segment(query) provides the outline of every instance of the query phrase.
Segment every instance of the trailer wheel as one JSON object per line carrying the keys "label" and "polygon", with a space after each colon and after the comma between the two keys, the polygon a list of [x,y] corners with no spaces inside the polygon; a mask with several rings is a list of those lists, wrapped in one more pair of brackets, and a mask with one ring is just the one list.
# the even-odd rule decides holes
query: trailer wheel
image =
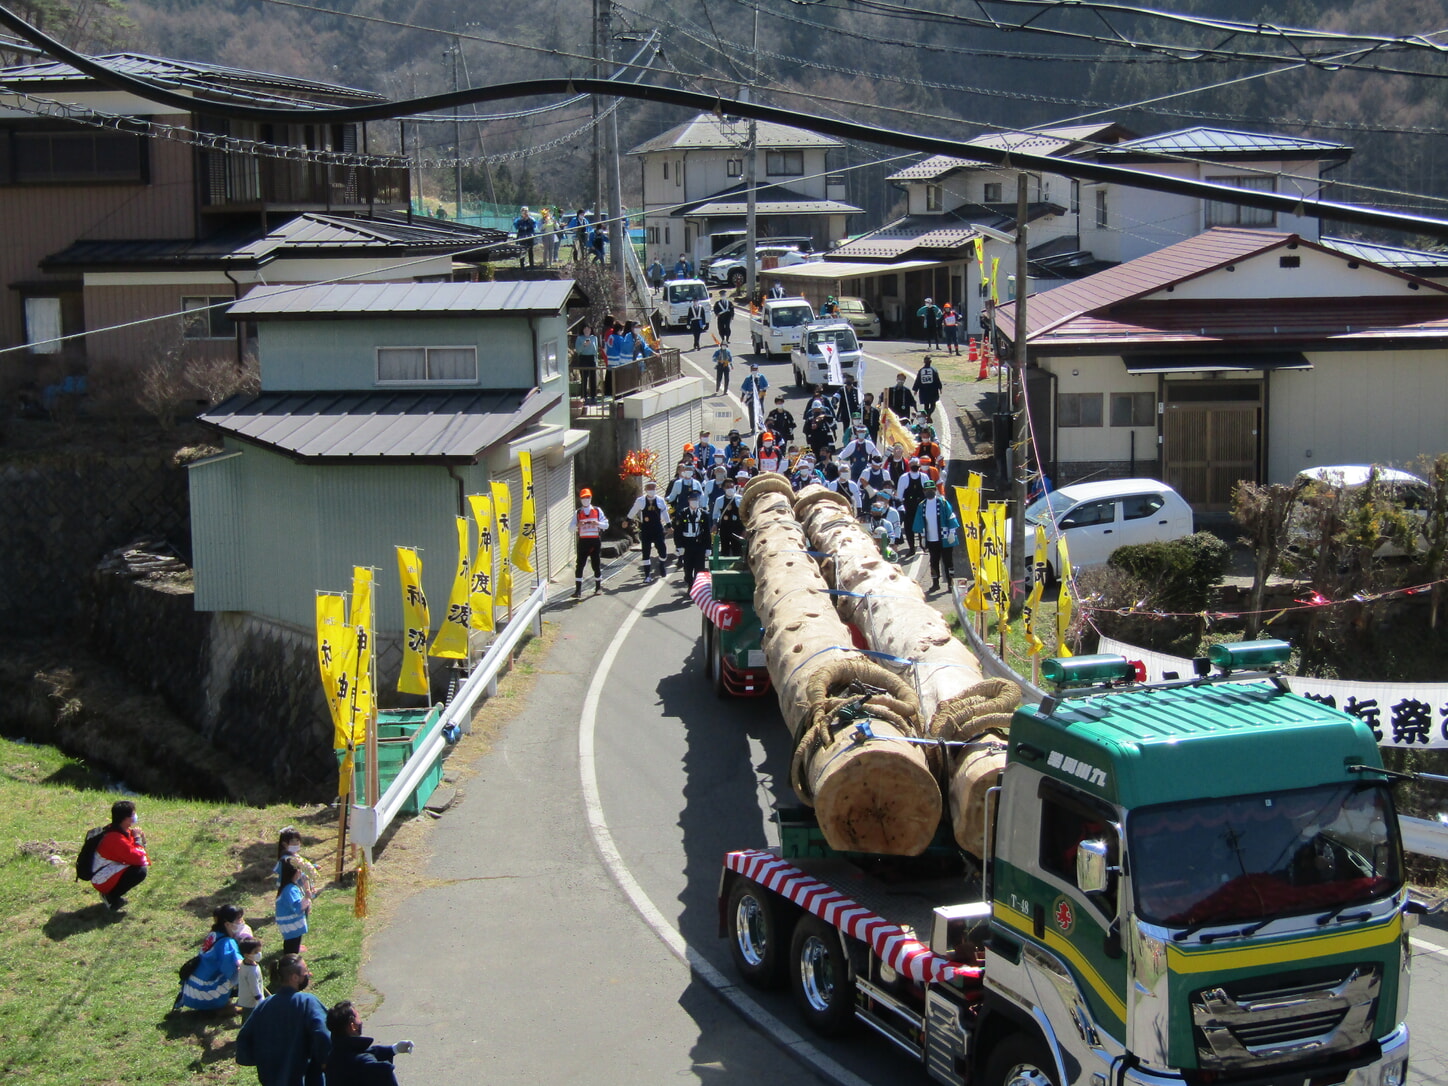
{"label": "trailer wheel", "polygon": [[712,637],[709,652],[708,662],[709,676],[714,693],[717,698],[723,699],[729,696],[724,679],[724,648],[722,632],[716,630]]}
{"label": "trailer wheel", "polygon": [[762,990],[776,989],[782,981],[784,961],[778,908],[768,892],[751,880],[740,878],[735,881],[730,893],[727,916],[732,958],[741,977],[752,986]]}
{"label": "trailer wheel", "polygon": [[1018,1033],[1001,1042],[988,1059],[984,1086],[1055,1086],[1055,1063],[1045,1045],[1033,1036]]}
{"label": "trailer wheel", "polygon": [[838,931],[812,914],[804,914],[796,926],[791,943],[791,985],[805,1021],[812,1030],[824,1036],[839,1036],[849,1031],[854,1021],[855,986],[850,966],[841,945]]}

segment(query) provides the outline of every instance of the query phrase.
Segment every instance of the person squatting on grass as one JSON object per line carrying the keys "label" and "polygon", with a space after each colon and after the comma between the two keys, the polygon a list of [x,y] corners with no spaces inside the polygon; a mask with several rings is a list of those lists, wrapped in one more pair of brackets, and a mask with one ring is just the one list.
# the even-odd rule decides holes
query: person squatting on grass
{"label": "person squatting on grass", "polygon": [[125,894],[146,878],[150,862],[145,847],[145,838],[135,827],[140,823],[134,803],[128,800],[114,802],[111,809],[111,822],[96,845],[91,881],[112,911],[119,911],[128,903]]}
{"label": "person squatting on grass", "polygon": [[212,928],[193,969],[185,978],[177,1002],[178,1006],[194,1010],[234,1012],[239,1009],[231,1000],[242,958],[237,940],[244,926],[243,909],[234,905],[221,905],[214,911]]}

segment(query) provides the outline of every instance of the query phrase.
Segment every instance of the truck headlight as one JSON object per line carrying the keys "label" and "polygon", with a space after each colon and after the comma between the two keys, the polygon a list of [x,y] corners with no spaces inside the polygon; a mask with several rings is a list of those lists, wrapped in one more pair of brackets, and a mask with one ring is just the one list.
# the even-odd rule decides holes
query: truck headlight
{"label": "truck headlight", "polygon": [[1381,1069],[1379,1082],[1381,1086],[1404,1086],[1407,1060],[1399,1060],[1386,1065]]}

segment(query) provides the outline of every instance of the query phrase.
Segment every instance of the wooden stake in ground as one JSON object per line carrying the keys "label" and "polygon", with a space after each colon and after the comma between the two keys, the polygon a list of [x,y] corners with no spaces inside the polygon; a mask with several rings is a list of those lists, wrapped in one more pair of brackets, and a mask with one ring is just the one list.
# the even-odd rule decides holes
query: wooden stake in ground
{"label": "wooden stake in ground", "polygon": [[782,712],[795,743],[790,779],[800,799],[814,807],[823,834],[833,849],[913,856],[923,851],[936,832],[942,809],[941,791],[920,746],[899,740],[919,737],[918,702],[908,682],[871,661],[852,646],[849,631],[835,611],[827,586],[792,509],[792,490],[783,476],[767,472],[747,484],[740,509],[748,534],[748,561],[755,578],[754,606],[764,628],[762,646]]}

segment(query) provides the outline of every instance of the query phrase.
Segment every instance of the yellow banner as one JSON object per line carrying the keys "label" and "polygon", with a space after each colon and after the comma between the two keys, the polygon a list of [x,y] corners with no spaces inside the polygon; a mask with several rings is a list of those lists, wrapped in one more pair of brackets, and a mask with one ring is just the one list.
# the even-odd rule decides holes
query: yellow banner
{"label": "yellow banner", "polygon": [[1024,632],[1030,655],[1037,656],[1046,646],[1035,633],[1035,612],[1039,605],[1044,589],[1044,570],[1047,557],[1047,546],[1044,526],[1039,525],[1035,526],[1035,552],[1033,568],[1032,586],[1023,606]]}
{"label": "yellow banner", "polygon": [[1072,573],[1066,540],[1062,538],[1057,541],[1058,554],[1059,588],[1057,608],[1056,653],[1058,657],[1069,657],[1073,655],[1066,642],[1074,605],[1074,598],[1072,594]]}
{"label": "yellow banner", "polygon": [[469,521],[463,517],[457,517],[458,551],[457,567],[445,614],[429,651],[430,656],[467,660],[468,654],[468,632],[470,624],[469,593],[470,586],[469,539]]}
{"label": "yellow banner", "polygon": [[354,567],[351,604],[348,623],[352,630],[355,644],[355,652],[351,668],[350,719],[352,745],[365,741],[368,720],[374,710],[373,695],[373,602],[374,576],[372,568]]}
{"label": "yellow banner", "polygon": [[981,566],[981,528],[980,505],[982,478],[981,473],[971,472],[968,476],[968,486],[955,488],[960,514],[962,532],[973,580],[965,598],[964,605],[968,610],[981,611],[984,607],[981,585],[982,581]]}
{"label": "yellow banner", "polygon": [[900,445],[906,458],[915,455],[916,449],[915,440],[891,408],[885,405],[882,409],[880,431],[883,446],[887,449],[896,444]]}
{"label": "yellow banner", "polygon": [[512,604],[512,576],[508,558],[511,551],[511,493],[508,484],[503,481],[492,481],[491,488],[496,528],[497,559],[494,570],[494,603],[498,607],[511,609]]}
{"label": "yellow banner", "polygon": [[984,250],[983,239],[976,239],[974,246],[975,256],[978,266],[979,276],[983,285],[987,282],[984,261]]}
{"label": "yellow banner", "polygon": [[430,689],[426,651],[430,628],[429,606],[423,589],[421,560],[415,549],[398,546],[396,550],[400,577],[404,631],[402,663],[397,686],[397,692],[430,695]]}
{"label": "yellow banner", "polygon": [[339,689],[345,670],[352,634],[347,624],[346,599],[341,594],[318,593],[316,597],[317,635],[319,667],[325,698],[334,727],[334,749],[344,749],[347,744],[347,734],[344,728]]}
{"label": "yellow banner", "polygon": [[513,566],[525,572],[535,572],[530,560],[535,549],[537,528],[536,523],[535,493],[530,452],[519,452],[522,481],[521,519],[518,537],[512,546],[511,557]]}
{"label": "yellow banner", "polygon": [[471,628],[487,633],[495,630],[493,593],[494,537],[492,498],[487,495],[469,495],[468,499],[478,531],[478,544],[473,564],[469,598]]}
{"label": "yellow banner", "polygon": [[983,565],[988,569],[987,586],[987,605],[997,613],[997,629],[1003,634],[1009,635],[1010,590],[1005,551],[1006,502],[990,502],[986,513],[983,549]]}
{"label": "yellow banner", "polygon": [[999,303],[999,284],[998,282],[1000,257],[993,257],[991,263],[991,275],[990,284],[991,298],[993,302]]}

